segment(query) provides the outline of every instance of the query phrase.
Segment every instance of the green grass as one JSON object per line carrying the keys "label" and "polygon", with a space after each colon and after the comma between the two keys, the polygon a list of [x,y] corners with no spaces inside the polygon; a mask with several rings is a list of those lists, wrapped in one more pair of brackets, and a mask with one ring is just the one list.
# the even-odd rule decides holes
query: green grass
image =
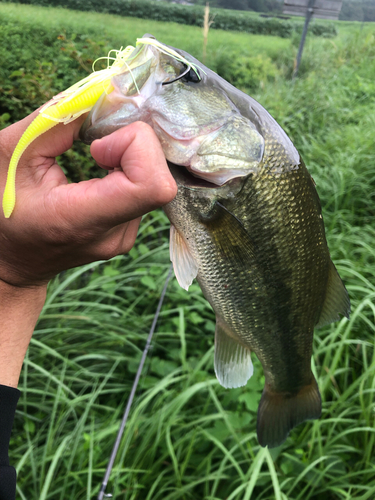
{"label": "green grass", "polygon": [[[102,39],[106,39],[113,44],[113,48],[118,48],[129,44],[134,45],[137,38],[146,33],[150,33],[165,43],[170,44],[176,43],[176,37],[180,46],[200,59],[202,55],[203,38],[202,29],[190,26],[182,26],[176,23],[170,23],[126,17],[122,17],[100,13],[73,11],[62,9],[47,8],[16,4],[1,3],[0,8],[0,15],[3,19],[20,21],[24,24],[33,24],[36,31],[39,26],[46,26],[50,29],[80,33],[84,25],[84,33],[100,33]],[[225,32],[221,30],[210,30],[209,46],[218,50],[237,50],[241,45],[255,54],[261,53],[274,54],[288,45],[288,40],[283,38],[232,32]]]}
{"label": "green grass", "polygon": [[[244,389],[226,390],[218,385],[213,372],[214,316],[195,283],[187,293],[174,280],[170,283],[154,342],[108,488],[120,500],[373,500],[375,496],[375,372],[374,345],[375,323],[375,135],[375,43],[374,26],[340,23],[344,28],[336,40],[308,39],[298,80],[290,82],[298,41],[215,31],[209,33],[208,63],[215,67],[226,63],[224,52],[261,57],[265,68],[277,68],[271,79],[258,66],[260,79],[251,92],[275,117],[295,142],[316,182],[322,204],[328,242],[333,259],[349,291],[352,303],[352,317],[315,331],[313,365],[323,399],[322,419],[298,426],[282,446],[270,451],[259,448],[255,432],[257,407],[264,380],[259,362],[254,358],[255,374]],[[50,283],[48,299],[36,329],[20,381],[21,396],[11,444],[11,457],[18,470],[18,496],[24,500],[91,499],[96,497],[169,265],[167,219],[160,210],[145,218],[135,247],[128,255],[63,273]],[[65,28],[68,41],[39,47],[30,44],[29,53],[46,54],[46,65],[61,64],[65,72],[50,85],[64,85],[84,72],[79,61],[87,63],[89,50],[104,50],[108,44],[125,45],[148,31],[164,41],[201,57],[202,33],[197,28],[87,13],[0,4],[0,22],[5,26],[12,21],[38,34],[43,24],[56,35]],[[48,74],[34,67],[39,92],[27,105],[39,102]],[[21,81],[29,89],[36,88],[24,77],[9,79],[12,92]],[[3,51],[3,61],[12,47],[21,56],[12,33],[12,46]],[[72,41],[74,49],[61,59],[61,43],[66,49]],[[84,33],[96,43],[84,48]],[[70,158],[82,163],[82,153]],[[9,109],[16,105],[8,93]]]}

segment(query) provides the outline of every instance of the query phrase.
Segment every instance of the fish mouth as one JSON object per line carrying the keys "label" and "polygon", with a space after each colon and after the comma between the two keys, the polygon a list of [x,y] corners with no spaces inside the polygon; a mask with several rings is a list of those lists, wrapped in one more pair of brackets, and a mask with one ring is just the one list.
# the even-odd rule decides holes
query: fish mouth
{"label": "fish mouth", "polygon": [[199,192],[204,196],[207,196],[209,191],[210,196],[230,196],[228,197],[236,196],[243,188],[246,183],[248,178],[252,177],[253,174],[251,173],[244,177],[240,177],[232,178],[222,185],[218,185],[196,176],[188,169],[189,167],[178,165],[167,160],[168,167],[178,186],[182,186],[187,189]]}
{"label": "fish mouth", "polygon": [[221,187],[217,185],[199,177],[194,176],[192,172],[186,166],[182,166],[168,161],[167,162],[169,169],[177,184],[193,189],[217,189]]}

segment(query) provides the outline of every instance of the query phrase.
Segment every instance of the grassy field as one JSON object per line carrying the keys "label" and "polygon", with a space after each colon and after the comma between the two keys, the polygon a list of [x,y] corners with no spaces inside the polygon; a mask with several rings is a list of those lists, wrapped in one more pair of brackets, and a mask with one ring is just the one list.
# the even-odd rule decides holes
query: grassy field
{"label": "grassy field", "polygon": [[[84,25],[84,33],[101,33],[103,38],[113,44],[113,49],[130,44],[134,45],[136,38],[141,36],[145,33],[151,33],[157,38],[168,44],[176,43],[176,34],[178,38],[178,42],[187,52],[196,54],[196,57],[201,58],[202,52],[202,37],[200,29],[192,26],[183,26],[173,23],[147,21],[135,18],[127,18],[112,15],[48,8],[36,8],[32,6],[17,4],[1,4],[1,15],[9,19],[18,20],[22,19],[22,24],[35,23],[36,30],[39,25],[58,30],[66,30],[76,33],[81,33]],[[238,50],[239,45],[249,46],[254,53],[264,53],[275,55],[281,49],[288,45],[288,40],[277,37],[279,49],[275,47],[273,37],[212,30],[210,34],[209,45],[216,50]]]}
{"label": "grassy field", "polygon": [[[313,366],[324,402],[321,420],[299,425],[281,447],[270,451],[259,447],[255,435],[256,411],[264,381],[260,363],[254,358],[255,375],[244,389],[226,390],[218,386],[213,370],[214,316],[195,283],[187,293],[171,281],[158,325],[155,340],[107,491],[124,500],[369,500],[375,499],[375,370],[374,347],[375,317],[375,146],[375,26],[339,23],[340,36],[331,40],[308,38],[299,80],[290,81],[298,40],[213,31],[209,35],[207,63],[240,84],[270,111],[294,141],[315,180],[322,204],[328,242],[334,261],[348,289],[352,304],[351,321],[344,320],[315,331]],[[167,219],[160,210],[144,218],[136,245],[129,255],[65,272],[50,283],[48,298],[35,332],[20,381],[21,396],[11,444],[11,457],[18,470],[18,496],[23,500],[91,499],[96,497],[169,265]],[[197,28],[109,16],[0,3],[0,53],[2,57],[0,115],[5,125],[49,98],[48,92],[60,91],[84,75],[90,54],[131,43],[147,32],[200,58],[202,53],[202,32]],[[79,168],[84,153],[78,150],[63,161]],[[241,61],[242,74],[235,62]],[[246,89],[247,75],[252,83]]]}

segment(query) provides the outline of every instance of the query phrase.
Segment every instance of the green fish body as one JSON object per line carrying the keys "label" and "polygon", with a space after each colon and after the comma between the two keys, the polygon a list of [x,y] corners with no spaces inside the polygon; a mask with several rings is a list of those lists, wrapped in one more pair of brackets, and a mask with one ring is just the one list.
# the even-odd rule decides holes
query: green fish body
{"label": "green fish body", "polygon": [[326,241],[320,203],[313,181],[297,151],[283,130],[259,103],[236,89],[184,52],[174,49],[200,68],[200,81],[191,76],[174,80],[185,69],[174,62],[168,65],[168,57],[164,55],[150,65],[148,59],[142,104],[137,111],[126,102],[121,109],[117,100],[111,115],[111,100],[107,98],[91,114],[82,131],[83,140],[89,142],[137,119],[143,119],[153,127],[159,138],[178,187],[177,197],[163,209],[172,223],[170,253],[178,281],[185,289],[196,278],[216,315],[215,352],[215,372],[220,383],[227,388],[244,386],[253,372],[250,352],[256,353],[264,369],[265,385],[258,411],[257,433],[260,445],[272,447],[280,445],[293,427],[307,419],[320,418],[321,400],[316,381],[310,369],[314,328],[340,319],[340,314],[349,318],[350,304],[347,292],[330,257]]}

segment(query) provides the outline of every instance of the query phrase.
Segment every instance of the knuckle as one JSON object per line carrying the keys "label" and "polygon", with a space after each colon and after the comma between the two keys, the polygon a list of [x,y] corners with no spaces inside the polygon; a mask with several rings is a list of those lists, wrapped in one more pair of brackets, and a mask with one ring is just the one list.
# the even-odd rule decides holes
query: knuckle
{"label": "knuckle", "polygon": [[157,203],[160,207],[168,203],[174,199],[177,194],[177,186],[173,179],[169,179],[163,184],[158,184],[154,192],[155,203]]}
{"label": "knuckle", "polygon": [[108,241],[99,249],[98,250],[98,254],[100,259],[109,260],[116,256],[122,253],[118,251],[119,249],[118,245],[112,241],[108,242]]}
{"label": "knuckle", "polygon": [[135,243],[136,235],[128,235],[125,230],[124,233],[111,238],[110,240],[105,242],[105,244],[100,252],[103,259],[109,260],[119,255],[128,253],[131,249]]}

